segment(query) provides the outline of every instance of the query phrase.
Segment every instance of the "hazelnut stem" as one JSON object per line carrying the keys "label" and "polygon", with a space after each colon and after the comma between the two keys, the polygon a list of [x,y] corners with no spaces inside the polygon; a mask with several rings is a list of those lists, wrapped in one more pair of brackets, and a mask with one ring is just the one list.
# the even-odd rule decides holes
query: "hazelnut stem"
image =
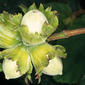
{"label": "hazelnut stem", "polygon": [[80,29],[70,30],[63,30],[63,31],[59,33],[55,33],[49,37],[48,37],[47,41],[49,42],[49,41],[61,39],[68,38],[72,36],[79,35],[80,34],[84,34],[85,32],[85,28],[78,28]]}

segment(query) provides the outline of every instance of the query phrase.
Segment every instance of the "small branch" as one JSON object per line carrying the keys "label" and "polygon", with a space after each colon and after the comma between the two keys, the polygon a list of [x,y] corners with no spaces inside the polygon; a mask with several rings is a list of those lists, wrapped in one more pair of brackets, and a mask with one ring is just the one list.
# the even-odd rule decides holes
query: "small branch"
{"label": "small branch", "polygon": [[56,33],[52,35],[50,37],[49,36],[47,40],[49,43],[49,41],[61,39],[68,38],[72,36],[79,35],[80,34],[84,34],[85,32],[85,28],[79,28],[81,29],[69,30],[65,30],[59,33]]}

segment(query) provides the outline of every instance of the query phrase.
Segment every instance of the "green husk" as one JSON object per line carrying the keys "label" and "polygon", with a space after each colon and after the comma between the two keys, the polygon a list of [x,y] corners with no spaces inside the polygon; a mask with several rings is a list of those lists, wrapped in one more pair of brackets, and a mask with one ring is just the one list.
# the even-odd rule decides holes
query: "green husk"
{"label": "green husk", "polygon": [[0,48],[10,48],[14,46],[15,46],[21,42],[21,41],[19,33],[20,32],[12,31],[6,28],[6,26],[0,23]]}
{"label": "green husk", "polygon": [[2,51],[2,53],[0,55],[1,56],[6,59],[10,59],[17,62],[18,68],[18,72],[19,70],[21,74],[25,74],[29,69],[32,69],[30,67],[31,63],[30,56],[29,56],[27,47],[23,45],[20,45],[14,48],[9,49]]}
{"label": "green husk", "polygon": [[18,13],[19,14],[9,14],[9,13],[4,11],[4,12],[0,14],[0,23],[1,23],[5,25],[5,28],[6,26],[8,30],[9,29],[13,31],[18,29],[19,26],[22,18],[22,14]]}
{"label": "green husk", "polygon": [[[51,9],[53,8],[49,7],[45,9],[44,8],[42,4],[40,4],[39,10],[45,15],[48,21],[48,24],[44,23],[42,30],[43,34],[46,33],[48,34],[47,37],[51,35],[56,29],[58,25],[58,17],[56,15],[57,11],[52,11]],[[48,29],[47,30],[47,28],[48,28]]]}
{"label": "green husk", "polygon": [[37,9],[36,5],[34,4],[30,6],[28,10],[28,12],[31,10],[39,10],[40,11],[44,14],[48,21],[48,23],[46,22],[44,23],[41,29],[42,29],[41,32],[42,33],[36,33],[38,32],[34,33],[30,33],[29,30],[29,28],[24,26],[21,26],[20,31],[22,38],[23,42],[28,45],[40,44],[41,43],[47,39],[47,37],[49,37],[56,29],[58,25],[58,17],[56,15],[57,12],[55,11],[51,11],[51,7],[49,7],[46,9],[45,10],[43,6],[41,3],[39,9]]}
{"label": "green husk", "polygon": [[46,43],[42,43],[44,44],[41,44],[37,46],[33,46],[29,48],[31,55],[32,62],[35,68],[36,72],[36,74],[41,74],[43,70],[43,68],[47,66],[49,64],[49,60],[50,60],[55,57],[55,53],[56,55],[55,50],[51,45],[50,45]]}
{"label": "green husk", "polygon": [[35,4],[34,2],[28,9],[28,11],[37,9],[36,5]]}
{"label": "green husk", "polygon": [[23,43],[28,46],[33,45],[35,45],[45,42],[46,38],[44,36],[40,36],[40,34],[36,33],[35,34],[35,35],[31,33],[29,33],[28,28],[26,26],[22,26],[19,31],[20,31],[20,32],[22,39]]}
{"label": "green husk", "polygon": [[21,42],[21,38],[19,32],[17,30],[20,23],[21,17],[21,15],[20,14],[16,15],[14,15],[14,16],[6,12],[2,12],[4,13],[0,14],[0,48],[9,48],[15,46]]}
{"label": "green husk", "polygon": [[61,57],[62,58],[66,58],[67,55],[66,50],[63,46],[59,45],[56,45],[54,46],[56,51],[57,56]]}

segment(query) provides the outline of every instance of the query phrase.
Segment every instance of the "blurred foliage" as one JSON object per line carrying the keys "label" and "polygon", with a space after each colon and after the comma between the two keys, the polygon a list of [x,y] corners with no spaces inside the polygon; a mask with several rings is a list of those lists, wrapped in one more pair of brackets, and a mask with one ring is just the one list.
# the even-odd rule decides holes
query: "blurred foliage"
{"label": "blurred foliage", "polygon": [[79,82],[79,85],[85,85],[85,75],[84,75],[82,76],[81,77],[81,78]]}
{"label": "blurred foliage", "polygon": [[69,28],[67,29],[72,29],[81,28],[85,28],[85,14],[82,15],[74,20],[73,21],[71,25],[67,27]]}
{"label": "blurred foliage", "polygon": [[[59,44],[64,46],[67,50],[67,54],[68,54],[67,58],[63,60],[64,66],[63,75],[61,76],[55,76],[53,77],[44,75],[42,76],[42,80],[40,84],[41,85],[69,85],[73,84],[80,85],[85,85],[85,76],[83,76],[85,73],[85,47],[84,49],[85,45],[85,34],[80,35],[76,36],[75,36],[68,39],[64,39],[56,41],[49,42],[52,44]],[[70,16],[71,16],[74,10],[75,12],[78,8],[78,5],[80,0],[0,0],[0,12],[4,11],[5,10],[11,13],[23,13],[19,7],[17,7],[21,4],[23,4],[28,7],[29,6],[33,3],[35,2],[37,5],[38,7],[40,3],[44,3],[42,4],[46,7],[51,6],[52,8],[52,10],[57,10],[59,15],[58,14],[59,20],[59,25],[58,30],[61,31],[64,29],[75,29],[84,27],[85,29],[85,14],[82,14],[79,16],[74,20],[72,22],[70,25],[65,25],[63,21],[63,19],[65,19]],[[0,83],[2,80],[2,85],[6,84],[3,82],[5,81],[9,85],[13,84],[12,85],[18,84],[19,85],[24,85],[25,83],[23,79],[25,78],[21,78],[14,80],[8,80],[10,81],[5,80],[3,76],[4,76],[2,72],[0,75]],[[33,82],[35,82],[31,85],[37,85],[37,83],[35,79],[33,77]],[[82,2],[81,5],[79,6],[82,6]],[[84,9],[84,6],[83,7]]]}

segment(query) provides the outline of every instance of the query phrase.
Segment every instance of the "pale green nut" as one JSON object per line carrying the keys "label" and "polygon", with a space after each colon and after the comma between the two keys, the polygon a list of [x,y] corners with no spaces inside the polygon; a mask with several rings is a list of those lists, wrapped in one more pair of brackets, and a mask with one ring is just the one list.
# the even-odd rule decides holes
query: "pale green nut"
{"label": "pale green nut", "polygon": [[9,59],[4,59],[3,64],[3,70],[5,74],[5,77],[6,79],[17,78],[21,76],[20,71],[18,71],[18,64],[17,66],[16,61],[13,61]]}
{"label": "pale green nut", "polygon": [[49,75],[61,75],[62,74],[63,66],[62,61],[57,55],[54,47],[46,43],[42,43],[44,44],[41,44],[37,46],[31,47],[30,49],[32,61],[36,71],[36,74],[41,75],[43,73]]}
{"label": "pale green nut", "polygon": [[21,22],[21,26],[22,25],[27,27],[24,27],[21,29],[20,30],[21,35],[23,40],[24,40],[24,43],[29,44],[35,44],[45,42],[46,38],[44,38],[41,36],[40,35],[42,31],[42,27],[45,22],[47,22],[48,24],[48,22],[44,14],[38,10],[30,10],[32,11],[28,11],[23,17]]}
{"label": "pale green nut", "polygon": [[28,53],[27,47],[23,46],[24,45],[20,45],[16,47],[11,49],[6,49],[8,50],[3,51],[2,55],[4,58],[2,68],[3,66],[3,71],[5,75],[6,79],[12,79],[17,78],[23,75],[28,72],[30,72],[28,71],[32,68],[31,65],[31,61],[30,57]]}
{"label": "pale green nut", "polygon": [[40,34],[41,33],[43,24],[46,22],[48,23],[48,22],[44,14],[38,10],[30,10],[32,11],[28,11],[23,17],[22,22],[21,20],[21,25],[26,25],[28,29],[29,32],[35,34],[33,33],[37,33],[36,32]]}
{"label": "pale green nut", "polygon": [[56,57],[50,60],[49,59],[49,63],[48,66],[43,69],[43,73],[49,75],[53,75],[51,76],[56,75],[62,75],[63,67],[62,60],[58,57],[56,55]]}
{"label": "pale green nut", "polygon": [[29,9],[27,13],[26,12],[21,21],[21,25],[20,30],[19,29],[22,38],[22,42],[23,41],[25,45],[33,45],[40,44],[46,41],[47,37],[51,35],[56,29],[58,25],[58,19],[56,15],[55,17],[55,12],[52,12],[51,9],[47,8],[46,10],[43,9],[42,11],[42,7],[41,4],[39,9],[35,8],[34,4],[33,6],[32,4],[32,10],[30,6]]}

